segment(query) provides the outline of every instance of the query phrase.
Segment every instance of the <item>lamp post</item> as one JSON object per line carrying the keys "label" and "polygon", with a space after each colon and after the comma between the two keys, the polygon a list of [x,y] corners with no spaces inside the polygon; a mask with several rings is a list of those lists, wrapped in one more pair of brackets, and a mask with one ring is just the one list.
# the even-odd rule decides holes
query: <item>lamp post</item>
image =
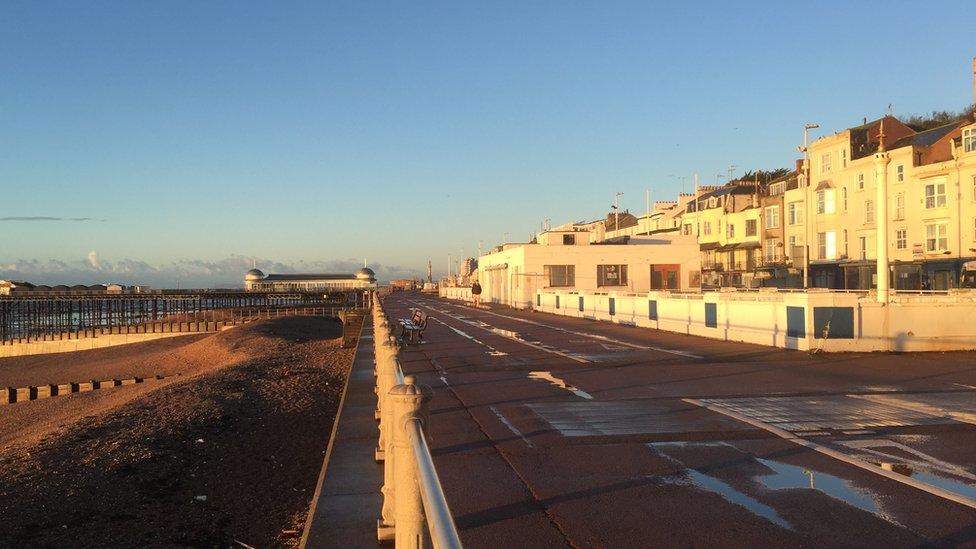
{"label": "lamp post", "polygon": [[890,155],[886,151],[884,143],[885,134],[882,120],[878,136],[879,142],[878,150],[874,157],[874,163],[876,183],[876,254],[877,302],[882,303],[889,303],[889,266],[888,251],[887,174],[888,166],[891,161]]}
{"label": "lamp post", "polygon": [[808,150],[809,144],[809,130],[819,128],[819,124],[813,123],[805,123],[803,131],[803,145],[796,149],[804,154],[803,167],[804,180],[806,189],[804,192],[805,197],[804,204],[805,221],[804,236],[804,271],[803,280],[805,289],[810,287],[809,273],[810,269],[810,249],[812,222],[811,210],[810,205],[812,196],[809,190],[810,184],[810,177],[809,154]]}
{"label": "lamp post", "polygon": [[614,203],[612,207],[614,211],[615,218],[614,225],[614,230],[619,232],[619,203],[618,198],[624,194],[623,192],[617,192],[614,196]]}

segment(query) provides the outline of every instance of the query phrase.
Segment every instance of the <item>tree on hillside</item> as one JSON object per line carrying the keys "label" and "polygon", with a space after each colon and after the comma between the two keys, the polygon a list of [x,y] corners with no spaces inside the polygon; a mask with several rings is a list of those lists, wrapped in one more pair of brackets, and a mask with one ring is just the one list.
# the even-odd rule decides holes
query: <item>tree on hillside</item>
{"label": "tree on hillside", "polygon": [[754,182],[757,180],[761,183],[767,183],[782,177],[790,173],[790,170],[785,168],[776,168],[778,169],[766,170],[751,170],[747,171],[739,177],[733,179],[733,182],[745,182],[749,183]]}
{"label": "tree on hillside", "polygon": [[902,122],[911,128],[916,131],[923,131],[941,126],[964,119],[973,115],[976,110],[976,105],[971,105],[958,112],[948,111],[944,110],[940,111],[933,111],[929,114],[925,115],[914,114],[902,119]]}

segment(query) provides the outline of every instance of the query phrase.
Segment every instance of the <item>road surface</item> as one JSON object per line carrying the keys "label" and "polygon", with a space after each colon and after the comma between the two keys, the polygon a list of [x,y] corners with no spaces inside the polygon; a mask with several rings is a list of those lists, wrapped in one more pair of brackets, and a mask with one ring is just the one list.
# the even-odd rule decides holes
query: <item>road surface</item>
{"label": "road surface", "polygon": [[412,307],[431,315],[423,344],[404,348],[401,354],[403,369],[434,389],[430,428],[434,459],[466,547],[877,546],[976,546],[976,353],[818,355],[496,307],[487,310],[416,293],[396,293],[385,302],[391,318],[409,318]]}

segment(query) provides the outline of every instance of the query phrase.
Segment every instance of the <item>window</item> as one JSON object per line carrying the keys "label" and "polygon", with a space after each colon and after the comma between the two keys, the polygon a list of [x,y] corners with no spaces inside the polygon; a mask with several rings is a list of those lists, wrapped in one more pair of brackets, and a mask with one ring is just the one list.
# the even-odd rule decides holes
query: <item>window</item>
{"label": "window", "polygon": [[817,191],[817,214],[830,214],[835,212],[834,204],[834,195],[832,189],[826,189]]}
{"label": "window", "polygon": [[564,234],[563,237],[563,244],[566,245],[575,245],[576,241],[576,235],[574,234]]}
{"label": "window", "polygon": [[795,249],[797,245],[797,236],[790,236],[788,239],[789,246],[786,252],[790,258],[796,255],[803,255],[801,254],[797,254]]}
{"label": "window", "polygon": [[857,189],[860,190],[864,190],[865,178],[864,173],[858,173],[857,178]]}
{"label": "window", "polygon": [[943,207],[946,205],[946,185],[944,181],[936,182],[925,185],[925,208],[928,209]]}
{"label": "window", "polygon": [[690,224],[684,224],[682,230],[682,234],[685,235],[691,235],[692,233],[692,225]]}
{"label": "window", "polygon": [[770,206],[765,208],[765,228],[770,229],[779,228],[779,209],[778,205],[776,206]]}
{"label": "window", "polygon": [[745,236],[749,237],[750,236],[757,236],[757,220],[746,220],[745,225]]}
{"label": "window", "polygon": [[627,265],[597,265],[597,286],[623,286],[627,285]]}
{"label": "window", "polygon": [[903,220],[905,213],[905,200],[904,193],[897,193],[895,196],[895,213],[894,220]]}
{"label": "window", "polygon": [[778,254],[778,248],[781,247],[781,240],[774,238],[772,239],[767,239],[764,243],[764,254],[766,262],[771,262],[775,261],[779,259]]}
{"label": "window", "polygon": [[867,260],[867,236],[859,236],[859,260]]}
{"label": "window", "polygon": [[907,229],[902,228],[896,230],[896,249],[902,250],[907,248]]}
{"label": "window", "polygon": [[971,152],[976,151],[976,127],[973,127],[962,130],[962,136],[963,146],[964,152]]}
{"label": "window", "polygon": [[836,233],[833,231],[824,232],[818,233],[818,255],[819,259],[834,259],[836,255]]}
{"label": "window", "polygon": [[777,182],[779,183],[774,183],[769,186],[769,195],[773,196],[785,193],[785,188],[786,182]]}
{"label": "window", "polygon": [[831,170],[831,157],[830,153],[826,153],[821,156],[821,175],[829,174]]}
{"label": "window", "polygon": [[712,225],[710,221],[706,221],[703,223],[704,229],[704,234],[707,235],[711,235],[712,233]]}
{"label": "window", "polygon": [[847,150],[845,149],[841,149],[840,153],[841,161],[841,167],[846,169],[847,165]]}
{"label": "window", "polygon": [[903,182],[904,180],[904,165],[900,165],[896,166],[896,182]]}
{"label": "window", "polygon": [[947,223],[934,223],[925,225],[926,233],[926,252],[941,252],[948,250],[947,233]]}
{"label": "window", "polygon": [[792,202],[788,204],[788,225],[797,225],[803,223],[803,202]]}
{"label": "window", "polygon": [[976,176],[975,174],[972,178],[973,199],[974,200],[976,200]]}
{"label": "window", "polygon": [[544,274],[548,282],[548,286],[553,287],[571,287],[575,286],[575,265],[544,265]]}
{"label": "window", "polygon": [[875,221],[874,208],[874,200],[867,200],[864,204],[864,223],[872,223]]}
{"label": "window", "polygon": [[847,187],[843,187],[842,190],[842,210],[843,212],[847,212],[848,208],[848,194]]}
{"label": "window", "polygon": [[731,239],[735,237],[735,225],[731,223],[727,223],[727,238]]}
{"label": "window", "polygon": [[843,240],[842,247],[843,251],[843,255],[845,258],[848,257],[848,232],[845,228],[842,233]]}

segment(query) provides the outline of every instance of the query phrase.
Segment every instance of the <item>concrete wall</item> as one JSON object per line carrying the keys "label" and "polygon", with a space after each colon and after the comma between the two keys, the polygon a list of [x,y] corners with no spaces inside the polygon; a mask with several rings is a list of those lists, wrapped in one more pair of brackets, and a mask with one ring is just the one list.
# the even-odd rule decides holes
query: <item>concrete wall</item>
{"label": "concrete wall", "polygon": [[109,334],[79,339],[66,340],[44,341],[0,346],[0,358],[6,357],[69,352],[94,349],[155,340],[165,338],[193,335],[206,332],[166,332],[164,333],[145,333]]}
{"label": "concrete wall", "polygon": [[[799,350],[820,349],[831,352],[844,351],[940,351],[976,349],[976,325],[970,319],[976,317],[976,295],[897,295],[889,305],[878,305],[868,293],[819,291],[803,292],[764,291],[758,292],[739,291],[692,293],[663,292],[631,293],[541,290],[537,294],[533,309],[554,314],[607,321],[724,340],[746,342]],[[582,312],[578,304],[583,297]],[[657,314],[652,319],[652,306]]]}

